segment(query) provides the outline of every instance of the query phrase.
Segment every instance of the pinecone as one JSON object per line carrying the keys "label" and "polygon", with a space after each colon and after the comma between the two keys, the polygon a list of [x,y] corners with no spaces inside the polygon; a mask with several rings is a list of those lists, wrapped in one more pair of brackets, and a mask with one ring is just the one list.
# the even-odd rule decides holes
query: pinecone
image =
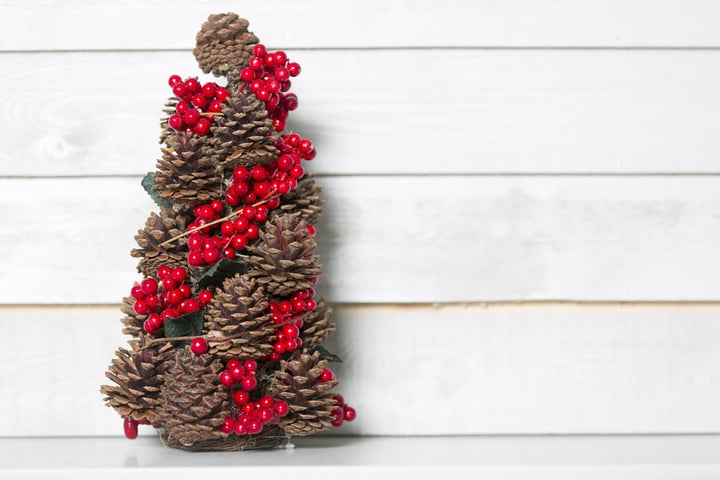
{"label": "pinecone", "polygon": [[194,444],[227,437],[219,428],[226,417],[232,415],[228,389],[219,382],[219,374],[223,369],[222,361],[207,354],[195,355],[188,347],[176,349],[174,357],[165,373],[158,408],[160,421],[165,430],[162,441],[171,446],[182,447],[190,447]]}
{"label": "pinecone", "polygon": [[123,297],[123,304],[121,307],[121,311],[125,316],[120,320],[124,326],[122,333],[138,338],[144,331],[143,324],[147,316],[138,314],[133,307],[135,300],[135,298],[131,296]]}
{"label": "pinecone", "polygon": [[155,183],[153,190],[157,191],[160,198],[182,206],[190,208],[220,198],[224,191],[222,176],[217,164],[213,157],[205,154],[206,137],[193,135],[180,132],[176,132],[166,138],[169,149],[162,149],[162,158],[157,161],[157,170],[154,175]]}
{"label": "pinecone", "polygon": [[317,351],[311,355],[305,351],[301,353],[295,352],[289,361],[281,361],[281,369],[276,372],[273,383],[269,390],[270,394],[287,402],[290,408],[287,416],[280,419],[279,426],[290,436],[303,436],[312,434],[329,428],[333,419],[332,412],[337,406],[334,394],[327,392],[337,384],[336,380],[321,382],[319,378],[327,363],[326,359],[321,360]]}
{"label": "pinecone", "polygon": [[249,22],[233,13],[211,14],[196,36],[196,46],[193,52],[198,63],[203,72],[207,73],[211,72],[217,76],[225,75],[228,70],[234,67],[245,66],[252,55],[252,46],[260,40],[251,32],[247,30]]}
{"label": "pinecone", "polygon": [[316,224],[322,212],[322,205],[324,202],[319,196],[322,187],[315,182],[313,173],[307,173],[297,187],[281,197],[282,198],[280,206],[276,209],[272,210],[271,217],[283,215],[287,213],[296,214],[308,224]]}
{"label": "pinecone", "polygon": [[264,230],[260,232],[260,241],[248,248],[249,255],[248,264],[253,268],[249,273],[272,295],[280,297],[287,297],[300,290],[312,287],[316,278],[321,274],[318,262],[319,257],[314,252],[316,245],[314,238],[308,231],[306,222],[297,215],[286,214],[267,221]]}
{"label": "pinecone", "polygon": [[140,340],[130,342],[132,351],[121,347],[116,352],[116,356],[106,372],[106,377],[117,385],[103,385],[101,389],[106,405],[112,407],[123,417],[129,417],[135,420],[154,422],[159,418],[157,410],[166,361],[172,353],[172,346],[169,342],[156,347],[142,348],[146,338],[141,336]]}
{"label": "pinecone", "polygon": [[186,241],[186,237],[180,238],[171,244],[160,246],[166,241],[179,235],[185,231],[188,218],[182,215],[177,215],[169,209],[161,208],[159,215],[153,211],[147,220],[144,228],[138,232],[135,238],[140,248],[131,250],[131,256],[140,258],[137,270],[146,277],[155,276],[160,265],[178,266],[183,264],[185,256],[183,252]]}
{"label": "pinecone", "polygon": [[216,119],[211,128],[210,148],[207,154],[216,160],[229,177],[235,167],[240,166],[250,167],[272,161],[279,153],[275,143],[278,137],[263,105],[254,94],[230,97],[223,106],[221,113]]}
{"label": "pinecone", "polygon": [[170,116],[176,113],[176,106],[180,100],[177,96],[173,96],[168,99],[162,111],[167,115],[161,119],[160,126],[161,126],[160,143],[163,144],[167,142],[169,137],[170,137],[176,133],[176,130],[169,126],[168,121]]}
{"label": "pinecone", "polygon": [[209,353],[226,360],[233,358],[245,359],[258,358],[272,353],[275,330],[269,310],[265,289],[246,275],[237,275],[225,280],[221,289],[217,290],[206,311],[204,326],[207,330]]}
{"label": "pinecone", "polygon": [[300,337],[304,346],[309,348],[323,344],[331,333],[335,331],[336,326],[334,322],[330,321],[330,317],[332,310],[326,303],[324,299],[320,299],[317,303],[316,309],[304,317],[304,325],[300,332]]}

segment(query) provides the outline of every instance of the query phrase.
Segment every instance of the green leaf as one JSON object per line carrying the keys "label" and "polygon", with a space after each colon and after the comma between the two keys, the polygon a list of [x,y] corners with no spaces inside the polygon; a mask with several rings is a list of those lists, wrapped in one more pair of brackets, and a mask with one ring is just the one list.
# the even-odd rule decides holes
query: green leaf
{"label": "green leaf", "polygon": [[155,184],[155,181],[153,172],[148,172],[143,178],[141,182],[142,186],[148,194],[159,207],[171,208],[173,204],[159,197],[157,192],[153,188]]}
{"label": "green leaf", "polygon": [[211,286],[220,287],[224,280],[237,274],[243,274],[247,273],[247,264],[244,262],[236,260],[231,260],[224,258],[204,273],[204,275],[198,280],[197,285],[199,289],[205,289]]}
{"label": "green leaf", "polygon": [[[198,311],[174,318],[167,317],[164,323],[165,337],[175,337],[198,336],[201,334],[204,320],[203,311],[198,309]],[[191,340],[179,340],[171,342],[178,349],[190,344]]]}
{"label": "green leaf", "polygon": [[330,352],[322,346],[316,346],[307,350],[311,354],[318,352],[321,359],[325,359],[330,362],[343,363],[342,359],[337,355]]}

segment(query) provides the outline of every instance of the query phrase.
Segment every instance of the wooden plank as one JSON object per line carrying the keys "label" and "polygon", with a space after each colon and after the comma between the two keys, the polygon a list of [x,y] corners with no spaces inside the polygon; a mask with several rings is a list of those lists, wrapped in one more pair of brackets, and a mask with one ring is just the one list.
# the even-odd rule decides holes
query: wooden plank
{"label": "wooden plank", "polygon": [[[571,300],[629,301],[720,300],[720,284],[713,280],[720,267],[720,177],[394,177],[324,177],[319,180],[325,187],[326,213],[319,224],[319,251],[325,274],[320,284],[332,302],[409,302]],[[0,244],[5,246],[0,281],[0,303],[116,303],[138,278],[129,251],[134,245],[133,237],[154,207],[134,178],[0,179],[0,202],[3,218],[0,227]]]}
{"label": "wooden plank", "polygon": [[[717,131],[720,103],[720,51],[550,51],[383,50],[377,51],[292,51],[291,56],[303,64],[303,74],[294,82],[301,104],[291,119],[291,128],[314,140],[319,152],[312,168],[325,174],[428,173],[446,174],[487,173],[720,173],[720,136]],[[0,112],[4,117],[4,145],[0,158],[5,176],[66,175],[140,175],[152,168],[160,150],[157,141],[162,107],[169,93],[166,81],[170,73],[188,75],[199,72],[191,55],[183,52],[66,53],[62,54],[0,55],[0,67],[5,73],[0,82]]]}
{"label": "wooden plank", "polygon": [[717,3],[710,0],[666,0],[650,3],[641,1],[551,0],[532,2],[513,0],[501,2],[468,0],[441,3],[424,0],[334,2],[330,0],[309,0],[301,3],[288,0],[239,4],[228,1],[151,1],[135,0],[122,2],[79,0],[74,1],[40,0],[27,1],[3,0],[0,4],[0,50],[189,49],[193,47],[196,33],[209,13],[235,11],[251,20],[251,28],[267,44],[291,47],[481,47],[659,47],[718,47],[720,39],[715,21],[719,13]]}
{"label": "wooden plank", "polygon": [[[339,328],[326,346],[345,360],[333,367],[341,382],[337,390],[359,411],[358,420],[334,432],[355,435],[383,435],[659,433],[720,433],[720,350],[716,347],[720,341],[719,305],[575,305],[569,304],[485,305],[473,304],[449,306],[336,306],[334,316]],[[116,413],[102,404],[98,386],[105,382],[102,371],[125,341],[120,331],[118,306],[76,307],[0,307],[4,338],[9,348],[0,349],[0,407],[4,413],[0,436],[120,435],[122,425]]]}

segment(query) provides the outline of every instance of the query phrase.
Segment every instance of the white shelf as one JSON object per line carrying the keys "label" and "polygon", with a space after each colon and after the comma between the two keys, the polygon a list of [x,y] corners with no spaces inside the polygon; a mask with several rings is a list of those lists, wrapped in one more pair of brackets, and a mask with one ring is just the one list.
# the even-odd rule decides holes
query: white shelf
{"label": "white shelf", "polygon": [[171,478],[175,480],[206,478],[237,478],[241,475],[262,475],[266,478],[288,478],[339,479],[424,478],[552,479],[680,479],[720,479],[720,435],[685,436],[505,436],[439,437],[341,437],[319,436],[294,440],[294,448],[242,452],[192,453],[164,447],[157,438],[148,436],[132,441],[117,437],[51,438],[0,438],[0,478],[25,479],[120,479]]}

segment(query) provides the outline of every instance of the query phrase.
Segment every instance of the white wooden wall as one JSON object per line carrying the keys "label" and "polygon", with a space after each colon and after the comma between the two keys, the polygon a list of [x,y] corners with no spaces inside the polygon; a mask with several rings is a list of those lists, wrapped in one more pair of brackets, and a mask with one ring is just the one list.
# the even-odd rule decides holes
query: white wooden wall
{"label": "white wooden wall", "polygon": [[324,267],[323,292],[335,307],[338,329],[331,347],[347,360],[338,370],[343,394],[359,411],[358,420],[340,430],[349,434],[676,433],[720,432],[720,3],[708,0],[616,1],[585,0],[491,1],[370,0],[174,1],[0,0],[0,415],[0,436],[116,435],[121,431],[117,414],[103,406],[98,389],[115,348],[123,343],[118,302],[138,277],[128,251],[153,206],[138,183],[158,158],[158,124],[170,74],[199,74],[190,50],[201,22],[212,12],[234,11],[251,20],[251,28],[270,48],[285,48],[304,70],[293,86],[301,101],[290,127],[314,140],[320,154],[308,167],[318,173],[327,202],[319,240]]}

